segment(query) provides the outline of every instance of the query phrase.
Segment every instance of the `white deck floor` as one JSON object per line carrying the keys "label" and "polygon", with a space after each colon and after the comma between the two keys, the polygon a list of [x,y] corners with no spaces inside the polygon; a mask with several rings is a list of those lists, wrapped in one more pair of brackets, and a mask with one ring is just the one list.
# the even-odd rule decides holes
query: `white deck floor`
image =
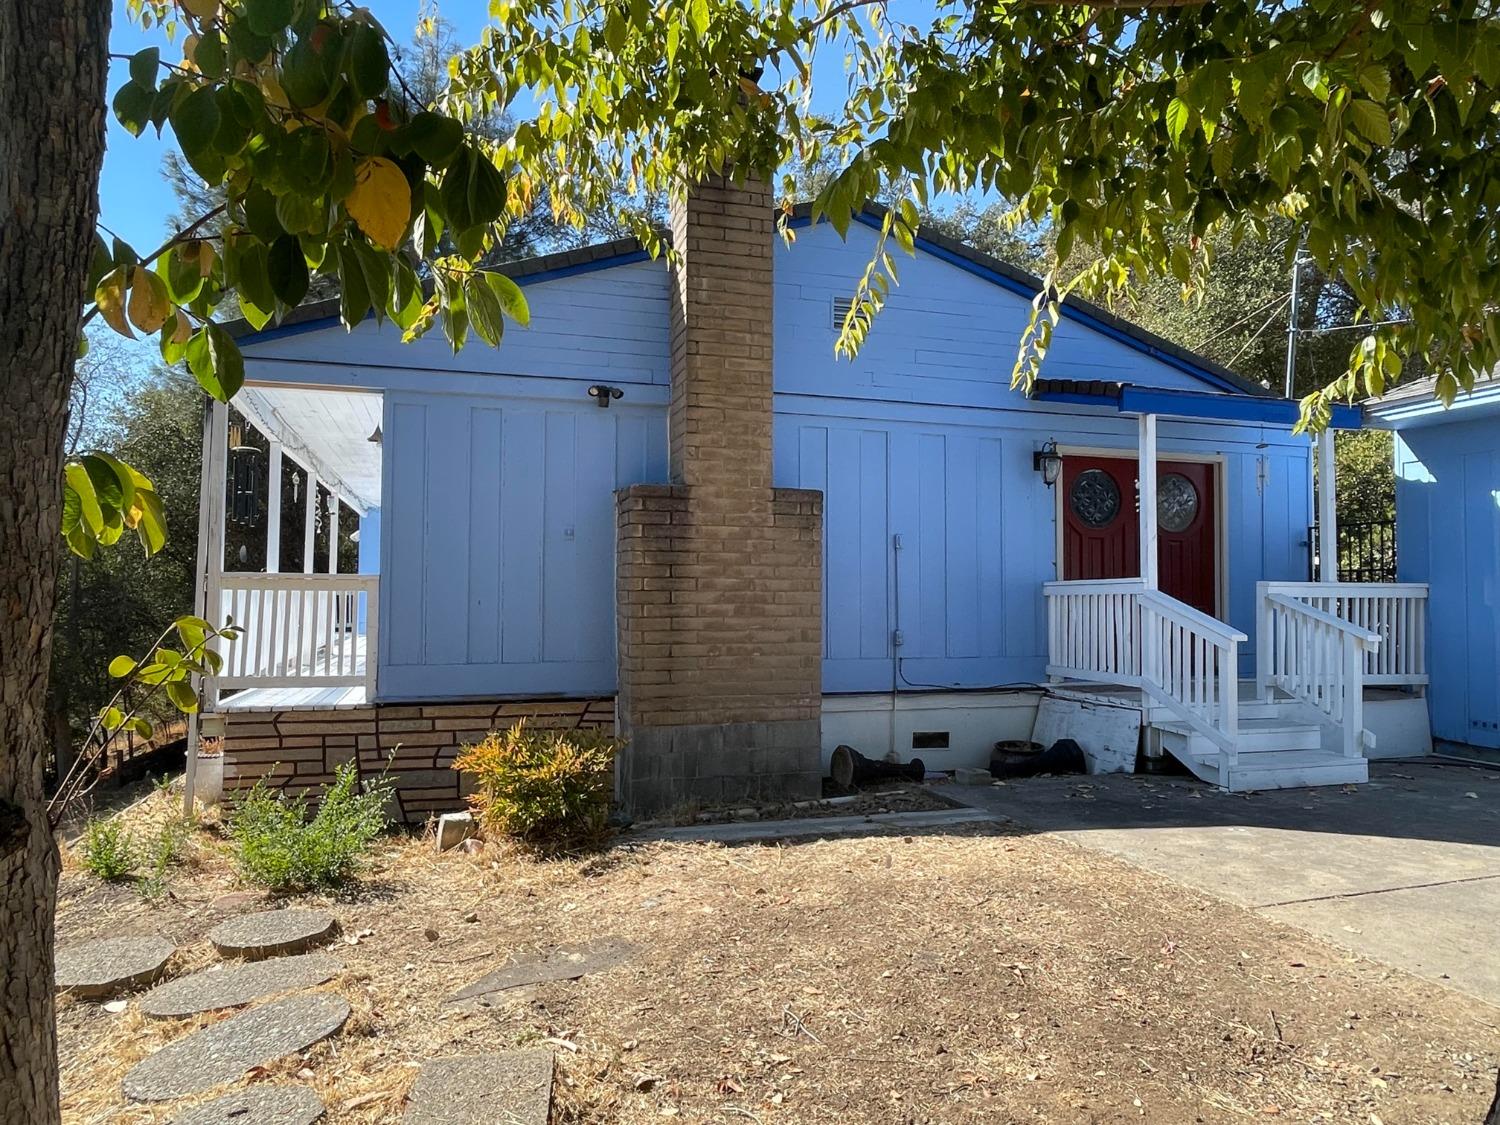
{"label": "white deck floor", "polygon": [[359,707],[367,704],[365,689],[361,686],[336,686],[310,687],[279,687],[242,689],[231,696],[222,697],[217,706],[217,711],[323,710]]}

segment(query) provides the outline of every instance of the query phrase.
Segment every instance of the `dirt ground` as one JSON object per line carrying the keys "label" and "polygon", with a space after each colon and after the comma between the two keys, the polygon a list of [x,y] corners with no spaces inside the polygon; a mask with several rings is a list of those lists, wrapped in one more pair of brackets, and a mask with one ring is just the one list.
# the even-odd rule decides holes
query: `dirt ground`
{"label": "dirt ground", "polygon": [[[1500,1043],[1500,1011],[1058,838],[984,825],[927,836],[880,835],[778,845],[624,844],[589,860],[541,863],[496,847],[437,856],[422,837],[391,837],[358,887],[343,897],[298,899],[331,909],[344,931],[333,947],[347,969],[328,986],[350,1000],[355,1014],[340,1036],[248,1079],[302,1081],[323,1096],[331,1124],[396,1121],[421,1059],[550,1042],[559,1059],[553,1123],[659,1122],[864,1123],[1199,1121],[1478,1123],[1490,1098]],[[166,896],[147,902],[134,887],[102,884],[69,862],[59,906],[59,943],[106,935],[159,932],[179,943],[178,972],[216,960],[203,935],[226,914],[264,906],[219,897],[239,889],[222,840],[205,828]],[[123,1072],[158,1046],[218,1017],[161,1021],[64,998],[59,1011],[65,1121],[166,1123],[188,1103],[130,1106],[118,1091]],[[535,987],[486,1012],[445,1010],[443,997],[518,953],[603,936],[621,938],[638,947],[626,964],[592,977]],[[141,819],[166,810],[160,795],[128,815]]]}

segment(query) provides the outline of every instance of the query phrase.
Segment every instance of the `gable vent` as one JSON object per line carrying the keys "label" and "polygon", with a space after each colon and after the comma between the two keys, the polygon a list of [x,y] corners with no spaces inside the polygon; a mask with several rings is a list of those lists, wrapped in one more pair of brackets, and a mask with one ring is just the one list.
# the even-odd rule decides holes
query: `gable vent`
{"label": "gable vent", "polygon": [[853,305],[853,298],[846,296],[835,296],[832,301],[831,327],[835,330],[842,330],[845,320]]}

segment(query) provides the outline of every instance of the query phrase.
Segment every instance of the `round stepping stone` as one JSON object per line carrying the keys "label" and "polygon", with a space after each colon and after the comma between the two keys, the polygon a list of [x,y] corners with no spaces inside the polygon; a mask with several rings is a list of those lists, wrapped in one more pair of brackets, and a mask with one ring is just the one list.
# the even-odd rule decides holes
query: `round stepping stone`
{"label": "round stepping stone", "polygon": [[403,1116],[403,1125],[489,1125],[502,1121],[507,1125],[549,1125],[553,1077],[553,1054],[549,1050],[537,1048],[491,1055],[435,1059],[422,1064]]}
{"label": "round stepping stone", "polygon": [[226,920],[209,931],[208,937],[220,954],[250,960],[303,952],[330,937],[336,928],[336,921],[332,916],[318,911],[291,908],[240,915]]}
{"label": "round stepping stone", "polygon": [[280,1086],[259,1086],[235,1092],[199,1105],[172,1120],[171,1125],[310,1125],[324,1115],[325,1107],[313,1092],[302,1087]]}
{"label": "round stepping stone", "polygon": [[228,967],[216,967],[158,985],[141,999],[140,1008],[145,1015],[161,1018],[180,1017],[222,1008],[241,1006],[264,996],[323,983],[342,971],[343,963],[325,952],[274,958]]}
{"label": "round stepping stone", "polygon": [[55,967],[56,987],[85,999],[101,999],[151,983],[159,977],[176,948],[158,935],[107,938],[81,943],[57,951]]}
{"label": "round stepping stone", "polygon": [[124,1077],[122,1087],[126,1096],[136,1101],[162,1101],[190,1095],[241,1077],[247,1071],[303,1049],[335,1033],[351,1014],[348,1003],[333,993],[322,992],[288,997],[237,1014],[172,1043],[137,1064]]}

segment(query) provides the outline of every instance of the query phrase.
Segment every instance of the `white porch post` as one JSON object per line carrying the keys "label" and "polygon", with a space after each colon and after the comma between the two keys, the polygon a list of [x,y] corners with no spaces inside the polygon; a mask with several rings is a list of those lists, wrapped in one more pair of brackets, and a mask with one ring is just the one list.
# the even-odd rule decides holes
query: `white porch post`
{"label": "white porch post", "polygon": [[338,574],[338,554],[339,514],[340,500],[336,492],[330,489],[328,500],[329,545],[328,549],[327,574]]}
{"label": "white porch post", "polygon": [[266,550],[266,572],[272,574],[279,572],[281,536],[282,500],[281,495],[282,443],[273,437],[269,442],[268,464]]}
{"label": "white porch post", "polygon": [[1157,415],[1143,413],[1139,418],[1139,437],[1138,470],[1140,576],[1147,590],[1159,589],[1157,482]]}
{"label": "white porch post", "polygon": [[1338,581],[1338,538],[1336,496],[1336,475],[1334,451],[1334,431],[1328,427],[1317,437],[1318,475],[1319,567],[1319,577],[1322,582],[1334,583]]}
{"label": "white porch post", "polygon": [[309,469],[306,474],[307,480],[307,494],[304,507],[305,511],[303,553],[303,574],[311,574],[315,572],[314,560],[316,515],[318,500],[318,481],[316,475]]}
{"label": "white porch post", "polygon": [[[195,614],[216,626],[224,624],[224,609],[219,592],[223,570],[225,543],[225,506],[227,482],[227,405],[205,397],[204,422],[200,476],[200,502],[195,591]],[[191,815],[194,806],[196,762],[200,736],[200,713],[189,715],[189,735],[185,764],[184,815]],[[196,686],[200,701],[200,711],[213,710],[217,705],[218,690],[216,677],[200,677]]]}

